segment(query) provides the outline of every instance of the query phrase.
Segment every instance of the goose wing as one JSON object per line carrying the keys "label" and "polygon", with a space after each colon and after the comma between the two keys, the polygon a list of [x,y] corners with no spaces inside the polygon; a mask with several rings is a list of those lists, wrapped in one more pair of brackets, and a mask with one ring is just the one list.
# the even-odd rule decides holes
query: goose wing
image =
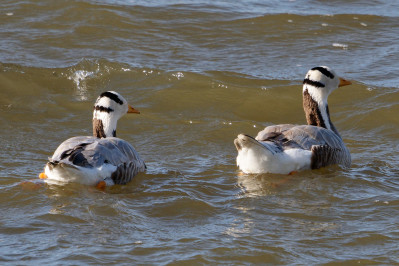
{"label": "goose wing", "polygon": [[100,138],[85,136],[69,138],[59,146],[50,160],[51,161],[56,163],[61,162],[74,166],[90,168],[94,167],[98,168],[105,164],[115,165],[116,169],[111,176],[115,184],[125,184],[131,180],[137,173],[145,171],[146,167],[145,163],[140,157],[131,144],[121,139],[113,137],[98,139]]}
{"label": "goose wing", "polygon": [[348,167],[350,166],[351,162],[350,154],[341,138],[332,131],[324,128],[308,125],[298,125],[285,124],[281,125],[276,125],[267,127],[258,133],[256,140],[261,141],[271,141],[278,145],[283,149],[298,148],[312,151],[311,168],[314,169],[333,164],[342,164]]}

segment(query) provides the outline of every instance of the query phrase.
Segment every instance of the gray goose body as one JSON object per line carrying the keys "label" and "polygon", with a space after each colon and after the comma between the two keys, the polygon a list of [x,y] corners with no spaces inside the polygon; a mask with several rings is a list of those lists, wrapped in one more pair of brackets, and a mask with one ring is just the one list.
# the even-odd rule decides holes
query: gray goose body
{"label": "gray goose body", "polygon": [[132,145],[125,140],[115,137],[116,133],[116,121],[127,112],[132,113],[138,113],[138,111],[128,105],[125,99],[119,94],[115,92],[104,92],[97,100],[94,108],[93,117],[93,136],[81,136],[73,137],[61,143],[47,163],[45,167],[46,182],[58,181],[65,182],[75,182],[90,185],[96,185],[103,180],[107,185],[120,184],[125,184],[131,181],[134,176],[146,170],[146,165]]}
{"label": "gray goose body", "polygon": [[340,164],[348,168],[351,164],[351,157],[349,151],[340,137],[332,131],[324,128],[310,125],[298,125],[287,124],[281,125],[269,126],[259,133],[255,139],[260,142],[271,142],[278,147],[281,152],[287,149],[302,149],[311,151],[310,169],[315,169],[334,164]]}
{"label": "gray goose body", "polygon": [[327,67],[317,67],[310,70],[306,75],[303,86],[303,104],[308,125],[297,125],[287,124],[270,126],[259,132],[255,139],[247,135],[240,134],[234,142],[238,152],[237,160],[237,164],[244,173],[276,173],[287,174],[294,171],[298,171],[306,169],[315,169],[335,164],[339,164],[349,168],[351,164],[351,158],[350,153],[337,130],[330,120],[329,111],[327,100],[328,95],[339,86],[349,85],[351,82],[338,78],[334,71]]}

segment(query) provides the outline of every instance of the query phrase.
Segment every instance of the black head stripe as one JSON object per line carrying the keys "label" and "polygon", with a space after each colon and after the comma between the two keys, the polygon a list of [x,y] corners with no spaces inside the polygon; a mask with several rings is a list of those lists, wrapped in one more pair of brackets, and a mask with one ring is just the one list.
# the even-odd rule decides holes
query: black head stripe
{"label": "black head stripe", "polygon": [[96,105],[94,108],[96,111],[105,112],[110,113],[114,111],[112,108],[105,107]]}
{"label": "black head stripe", "polygon": [[305,80],[304,78],[303,84],[307,84],[312,86],[322,88],[320,87],[325,87],[325,85],[323,83],[311,80],[307,78]]}
{"label": "black head stripe", "polygon": [[312,70],[317,70],[326,76],[332,79],[334,78],[334,75],[329,71],[325,68],[323,67],[316,67],[311,69]]}
{"label": "black head stripe", "polygon": [[100,98],[105,97],[107,97],[111,99],[117,103],[121,105],[123,104],[123,101],[115,94],[111,92],[107,91],[108,92],[103,92],[100,96]]}

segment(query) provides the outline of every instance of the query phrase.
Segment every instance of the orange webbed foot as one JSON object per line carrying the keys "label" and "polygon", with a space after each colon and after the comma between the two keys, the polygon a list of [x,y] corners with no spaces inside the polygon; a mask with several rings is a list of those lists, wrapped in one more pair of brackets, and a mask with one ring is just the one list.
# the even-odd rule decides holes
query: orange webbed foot
{"label": "orange webbed foot", "polygon": [[100,181],[96,186],[98,189],[103,190],[106,188],[106,182],[104,181]]}
{"label": "orange webbed foot", "polygon": [[39,178],[42,179],[47,179],[47,175],[43,172],[39,174]]}

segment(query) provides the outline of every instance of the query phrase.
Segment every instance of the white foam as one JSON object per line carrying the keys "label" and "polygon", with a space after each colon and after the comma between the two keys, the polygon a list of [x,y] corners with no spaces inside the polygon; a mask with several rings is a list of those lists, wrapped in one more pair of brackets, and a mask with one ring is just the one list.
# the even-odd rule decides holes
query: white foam
{"label": "white foam", "polygon": [[82,70],[79,70],[75,72],[67,79],[73,80],[77,86],[79,86],[81,81],[85,80],[88,77],[93,75],[94,73],[94,72]]}
{"label": "white foam", "polygon": [[147,76],[153,73],[155,71],[151,70],[143,70],[142,72]]}
{"label": "white foam", "polygon": [[349,49],[348,48],[348,45],[339,43],[333,43],[332,46],[334,47],[341,48],[345,50]]}
{"label": "white foam", "polygon": [[184,78],[184,74],[182,72],[178,72],[171,75],[177,78],[179,80],[182,78]]}
{"label": "white foam", "polygon": [[77,70],[79,71],[75,71],[72,75],[68,77],[68,79],[73,81],[76,85],[78,91],[79,99],[82,100],[87,100],[88,98],[86,94],[87,94],[87,89],[85,84],[83,83],[82,82],[86,80],[89,77],[95,74],[93,73],[95,72],[83,70]]}

